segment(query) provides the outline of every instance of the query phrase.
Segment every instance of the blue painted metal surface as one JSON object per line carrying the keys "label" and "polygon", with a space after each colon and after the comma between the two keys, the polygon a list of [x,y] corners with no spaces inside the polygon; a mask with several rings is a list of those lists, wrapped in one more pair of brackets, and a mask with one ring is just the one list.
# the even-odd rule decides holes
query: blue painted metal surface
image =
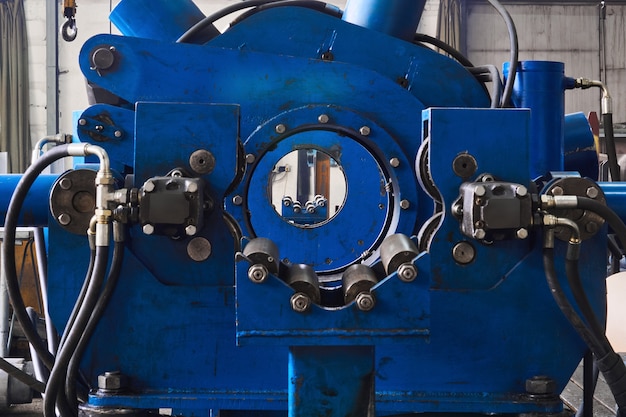
{"label": "blue painted metal surface", "polygon": [[401,0],[348,0],[342,19],[347,22],[369,29],[390,35],[408,41],[412,41],[417,29],[426,1],[424,0],[409,1]]}
{"label": "blue painted metal surface", "polygon": [[[564,64],[559,62],[539,61],[523,61],[519,63],[512,101],[515,107],[531,109],[532,113],[531,119],[533,135],[530,146],[532,150],[531,169],[531,175],[535,178],[545,175],[550,171],[562,171],[564,147],[563,142],[564,120],[564,93],[566,86],[566,78],[564,74]],[[504,63],[503,74],[508,74],[509,63]]]}
{"label": "blue painted metal surface", "polygon": [[[129,175],[125,184],[136,192],[133,209],[142,210],[141,187],[152,178],[175,174],[197,178],[207,203],[203,227],[188,236],[147,235],[136,221],[129,224],[121,279],[83,359],[82,370],[93,386],[104,371],[118,370],[129,377],[129,390],[113,394],[92,391],[87,404],[94,407],[172,408],[174,415],[252,416],[362,415],[371,398],[379,416],[416,412],[513,414],[561,412],[563,405],[558,399],[527,396],[525,379],[548,374],[562,390],[587,348],[555,305],[546,283],[541,258],[542,232],[535,227],[528,238],[482,243],[463,234],[452,209],[462,184],[484,174],[531,188],[533,179],[563,166],[562,146],[576,154],[589,137],[579,116],[564,119],[561,101],[565,81],[561,63],[523,63],[514,103],[532,109],[488,109],[489,100],[479,83],[460,64],[403,40],[416,27],[415,15],[424,2],[351,1],[345,21],[298,7],[271,8],[251,16],[203,46],[171,43],[186,24],[162,19],[169,6],[154,2],[155,15],[138,24],[146,3],[126,0],[128,33],[155,39],[99,35],[86,42],[79,61],[87,79],[133,104],[132,109],[98,103],[75,117],[78,138],[105,147],[117,172]],[[344,203],[334,218],[315,226],[293,225],[272,207],[271,174],[278,161],[293,150],[312,149],[329,154],[344,171],[347,187]],[[82,283],[88,262],[87,237],[67,233],[53,218],[49,220],[49,300],[56,327],[64,328]],[[598,315],[604,317],[606,228],[584,244],[581,260],[584,287]],[[347,266],[362,262],[369,266],[380,281],[370,289],[375,308],[364,311],[356,301],[343,302],[340,276]],[[382,239],[399,232],[420,242],[419,254],[409,252],[405,263],[418,273],[407,283],[396,270],[387,272],[378,254]],[[296,290],[283,280],[286,267],[302,263],[314,266],[322,301],[302,313],[291,307]],[[276,244],[281,265],[258,282],[250,278],[252,259],[241,254],[255,237],[269,238]],[[95,71],[90,56],[100,48],[113,49],[114,65]],[[216,165],[199,173],[190,156],[200,149],[211,155]],[[453,169],[458,155],[472,155],[477,169],[464,176]],[[464,265],[452,256],[458,244],[469,245],[476,258]],[[610,203],[621,205],[626,190],[602,184]],[[194,259],[192,239],[210,243],[203,259]],[[565,246],[558,242],[557,259],[564,258]],[[195,15],[185,0],[180,13]]]}
{"label": "blue painted metal surface", "polygon": [[123,35],[171,42],[179,38],[185,31],[205,17],[192,0],[179,0],[175,1],[163,0],[126,0],[119,3],[110,14],[110,20],[120,31]]}
{"label": "blue painted metal surface", "polygon": [[566,114],[564,121],[564,169],[567,171],[579,171],[582,176],[597,180],[599,172],[598,154],[595,146],[593,133],[586,117],[583,113]]}
{"label": "blue painted metal surface", "polygon": [[[31,226],[44,227],[48,225],[49,205],[48,198],[52,187],[59,175],[41,175],[34,183],[26,197],[19,219],[19,226]],[[0,178],[0,208],[0,216],[3,225],[7,209],[13,193],[21,178],[21,175],[16,174],[12,175],[1,175]]]}

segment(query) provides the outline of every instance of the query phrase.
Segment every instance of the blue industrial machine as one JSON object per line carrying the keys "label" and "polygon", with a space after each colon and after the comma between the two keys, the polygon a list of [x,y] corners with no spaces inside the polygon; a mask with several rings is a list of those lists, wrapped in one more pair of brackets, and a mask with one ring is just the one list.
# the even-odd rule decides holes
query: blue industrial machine
{"label": "blue industrial machine", "polygon": [[[517,62],[516,47],[504,71],[504,87],[494,67],[475,67],[443,44],[415,33],[425,1],[350,0],[344,11],[317,1],[242,1],[205,17],[190,0],[122,0],[110,17],[125,36],[98,35],[85,42],[79,58],[94,104],[76,116],[75,143],[59,145],[44,153],[23,176],[6,178],[2,184],[7,238],[17,225],[48,227],[48,302],[53,323],[63,334],[54,356],[34,334],[31,339],[45,382],[45,416],[148,416],[166,412],[182,416],[404,416],[414,413],[493,415],[567,415],[559,395],[586,352],[591,349],[621,408],[626,400],[625,366],[604,337],[607,244],[625,241],[626,189],[620,183],[598,182],[598,160],[593,137],[584,115],[564,115],[564,90],[596,84],[565,77],[563,64],[555,62]],[[66,156],[77,157],[75,168],[57,176],[39,175],[48,163]],[[14,289],[10,244],[4,246],[10,290],[18,319],[24,307]],[[244,10],[222,34],[212,23],[240,9]],[[458,59],[442,55],[425,46],[431,40]],[[491,1],[502,13],[517,44],[510,18],[497,1]]]}

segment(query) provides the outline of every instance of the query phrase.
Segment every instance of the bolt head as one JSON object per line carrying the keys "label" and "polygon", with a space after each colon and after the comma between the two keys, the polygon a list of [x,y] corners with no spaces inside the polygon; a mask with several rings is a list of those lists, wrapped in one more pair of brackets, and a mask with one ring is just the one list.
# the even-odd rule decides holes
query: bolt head
{"label": "bolt head", "polygon": [[525,228],[521,228],[517,230],[516,233],[517,238],[522,240],[528,238],[529,233],[527,229]]}
{"label": "bolt head", "polygon": [[232,199],[233,204],[237,205],[238,206],[243,204],[243,198],[239,195],[235,195]]}
{"label": "bolt head", "polygon": [[556,382],[552,379],[546,376],[536,376],[526,380],[525,386],[526,390],[529,394],[541,395],[552,394],[556,391]]}
{"label": "bolt head", "polygon": [[404,210],[406,210],[410,208],[410,202],[408,200],[404,199],[405,200],[401,200],[400,204],[400,208]]}
{"label": "bolt head", "polygon": [[252,282],[257,283],[263,283],[267,278],[269,273],[267,268],[262,264],[256,264],[251,266],[248,270],[248,277]]}
{"label": "bolt head", "polygon": [[71,222],[71,217],[69,214],[65,213],[61,213],[57,218],[58,221],[60,225],[66,226],[70,224]]}
{"label": "bolt head", "polygon": [[78,122],[80,126],[85,126],[87,124],[87,120],[83,118],[80,118]]}
{"label": "bolt head", "polygon": [[286,129],[286,126],[283,124],[279,124],[275,126],[275,132],[279,134],[281,134],[285,133]]}
{"label": "bolt head", "polygon": [[480,185],[476,187],[474,191],[474,194],[479,197],[482,197],[486,194],[486,190],[484,186]]}
{"label": "bolt head", "polygon": [[587,187],[586,193],[587,197],[593,199],[597,198],[599,194],[599,190],[595,187],[589,187],[588,189]]}
{"label": "bolt head", "polygon": [[486,237],[486,233],[485,230],[481,229],[476,229],[474,232],[474,238],[480,240],[484,239]]}
{"label": "bolt head", "polygon": [[67,178],[64,178],[60,180],[59,184],[60,188],[64,190],[68,190],[71,189],[72,185],[72,183],[71,179]]}
{"label": "bolt head", "polygon": [[198,184],[195,182],[190,182],[187,184],[187,188],[186,191],[190,193],[194,193],[198,191]]}
{"label": "bolt head", "polygon": [[516,188],[516,195],[519,197],[525,197],[528,193],[528,192],[527,188],[523,186],[520,186]]}
{"label": "bolt head", "polygon": [[400,166],[400,162],[399,158],[395,157],[393,158],[391,158],[389,162],[392,167],[394,168],[398,168]]}
{"label": "bolt head", "polygon": [[370,127],[366,126],[362,126],[359,130],[359,133],[363,136],[368,136],[371,134],[371,130]]}
{"label": "bolt head", "polygon": [[325,114],[320,114],[322,115],[318,116],[318,122],[322,124],[325,124],[329,122],[329,116]]}
{"label": "bolt head", "polygon": [[312,303],[310,297],[303,293],[294,293],[290,299],[291,308],[295,311],[299,313],[304,313],[310,309]]}
{"label": "bolt head", "polygon": [[398,276],[401,281],[405,282],[410,282],[414,281],[418,274],[416,267],[410,263],[405,263],[400,265],[397,271]]}
{"label": "bolt head", "polygon": [[197,229],[195,225],[189,225],[185,227],[185,232],[187,236],[192,236],[196,234],[197,233]]}
{"label": "bolt head", "polygon": [[126,387],[126,380],[125,376],[118,372],[106,372],[98,376],[98,386],[99,390],[106,391],[118,391]]}
{"label": "bolt head", "polygon": [[256,160],[256,158],[254,154],[249,153],[249,154],[246,155],[245,160],[247,164],[253,164]]}
{"label": "bolt head", "polygon": [[145,224],[142,228],[144,234],[149,235],[153,234],[155,229],[154,230],[154,226],[150,224]]}
{"label": "bolt head", "polygon": [[359,310],[364,311],[369,311],[373,309],[375,305],[375,299],[372,293],[366,292],[362,292],[357,295],[355,301],[356,305]]}
{"label": "bolt head", "polygon": [[156,187],[153,181],[152,181],[149,180],[144,183],[143,188],[145,192],[149,193],[153,191],[154,191],[155,187]]}
{"label": "bolt head", "polygon": [[562,196],[564,193],[563,187],[557,186],[551,190],[552,195],[555,196]]}

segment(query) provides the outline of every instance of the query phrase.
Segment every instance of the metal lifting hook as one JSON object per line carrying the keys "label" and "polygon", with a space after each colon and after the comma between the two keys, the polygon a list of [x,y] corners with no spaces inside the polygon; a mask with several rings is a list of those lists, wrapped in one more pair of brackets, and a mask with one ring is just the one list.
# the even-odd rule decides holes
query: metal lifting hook
{"label": "metal lifting hook", "polygon": [[77,27],[75,19],[76,8],[76,4],[75,0],[64,0],[64,16],[68,19],[61,28],[61,35],[65,41],[70,42],[76,39],[77,33]]}

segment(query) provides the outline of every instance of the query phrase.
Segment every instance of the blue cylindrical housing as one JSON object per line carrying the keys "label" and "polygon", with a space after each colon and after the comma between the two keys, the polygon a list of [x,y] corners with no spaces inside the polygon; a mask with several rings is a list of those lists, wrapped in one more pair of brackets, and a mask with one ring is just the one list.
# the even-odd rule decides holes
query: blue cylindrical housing
{"label": "blue cylindrical housing", "polygon": [[573,113],[565,116],[564,135],[564,171],[577,171],[583,176],[594,180],[598,180],[599,168],[598,155],[596,150],[593,133],[586,116],[582,113]]}
{"label": "blue cylindrical housing", "polygon": [[[123,35],[171,42],[175,41],[190,28],[204,18],[205,16],[192,0],[122,0],[110,14],[110,21],[120,30]],[[209,30],[218,32],[212,25]]]}
{"label": "blue cylindrical housing", "polygon": [[607,205],[626,223],[626,182],[602,182],[598,184],[605,194]]}
{"label": "blue cylindrical housing", "polygon": [[[50,212],[49,203],[50,190],[57,179],[59,175],[51,174],[39,175],[32,185],[26,197],[19,216],[18,226],[31,227],[44,227],[48,225],[49,213]],[[20,173],[10,175],[0,175],[0,222],[3,227],[9,204],[15,189],[22,177]]]}
{"label": "blue cylindrical housing", "polygon": [[342,19],[347,22],[376,31],[409,41],[413,39],[415,34],[426,2],[426,0],[348,0]]}
{"label": "blue cylindrical housing", "polygon": [[[563,63],[546,61],[523,61],[519,63],[512,98],[513,106],[520,108],[529,108],[531,112],[530,133],[530,171],[532,178],[538,178],[551,171],[561,171],[565,168],[563,163],[564,141],[563,137],[564,127],[564,88],[565,80]],[[508,74],[510,62],[504,64],[503,73]]]}

